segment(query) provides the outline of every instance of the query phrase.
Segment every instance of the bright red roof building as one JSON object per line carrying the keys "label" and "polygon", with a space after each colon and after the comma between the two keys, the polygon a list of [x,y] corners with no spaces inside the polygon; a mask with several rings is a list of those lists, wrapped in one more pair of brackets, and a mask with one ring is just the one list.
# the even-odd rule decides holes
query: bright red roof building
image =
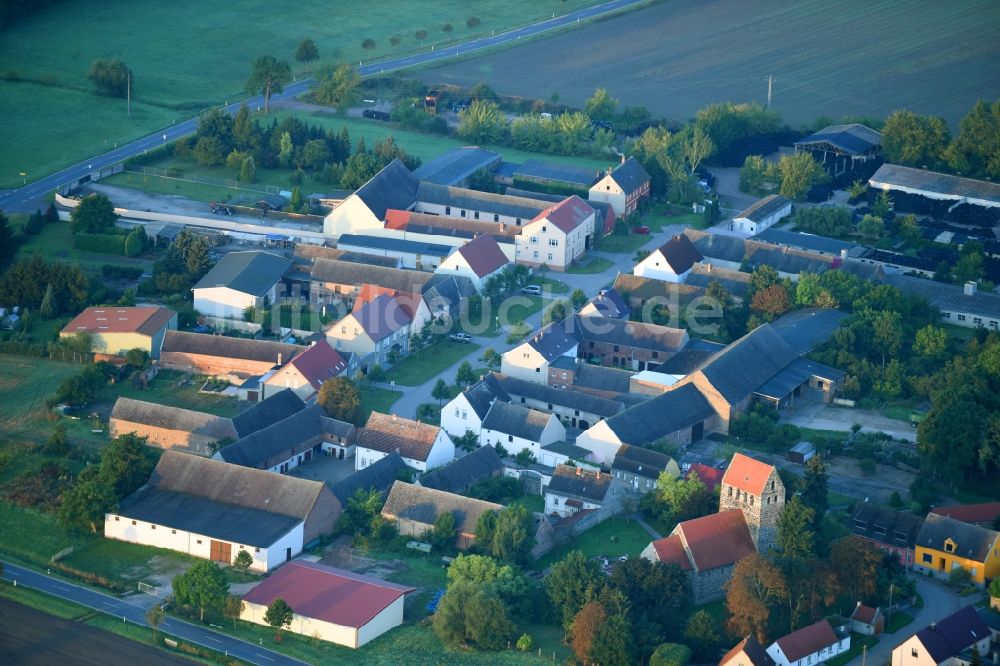
{"label": "bright red roof building", "polygon": [[693,463],[690,468],[688,474],[689,479],[693,474],[699,478],[709,491],[714,492],[722,481],[724,473],[723,470],[716,469],[707,465],[700,463]]}
{"label": "bright red roof building", "polygon": [[760,496],[763,492],[767,481],[774,470],[773,466],[756,460],[740,453],[736,453],[725,472],[722,482],[751,494]]}

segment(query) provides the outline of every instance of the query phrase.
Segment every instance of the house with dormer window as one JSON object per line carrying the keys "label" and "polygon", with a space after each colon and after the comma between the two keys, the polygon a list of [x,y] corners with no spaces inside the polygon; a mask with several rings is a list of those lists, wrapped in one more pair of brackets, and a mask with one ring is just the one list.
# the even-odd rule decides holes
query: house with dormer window
{"label": "house with dormer window", "polygon": [[953,570],[963,568],[969,572],[972,583],[980,587],[984,586],[987,580],[1000,575],[1000,532],[968,524],[939,514],[932,513],[927,516],[917,537],[915,548],[915,568],[922,572],[947,579]]}

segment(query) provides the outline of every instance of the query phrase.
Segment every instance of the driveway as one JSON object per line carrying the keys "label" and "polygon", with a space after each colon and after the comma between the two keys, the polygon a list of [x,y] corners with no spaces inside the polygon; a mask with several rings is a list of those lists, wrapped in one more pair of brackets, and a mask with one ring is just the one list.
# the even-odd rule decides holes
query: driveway
{"label": "driveway", "polygon": [[[904,610],[914,617],[914,621],[891,634],[883,634],[878,642],[867,654],[864,666],[884,666],[890,663],[892,649],[920,630],[950,615],[961,608],[974,603],[982,598],[983,594],[979,593],[962,598],[943,582],[915,574],[918,594],[924,599],[924,607]],[[847,666],[862,666],[863,658],[859,656],[847,663]]]}
{"label": "driveway", "polygon": [[873,411],[851,408],[844,408],[815,402],[802,401],[782,413],[780,422],[818,430],[830,430],[844,432],[849,432],[855,423],[860,424],[862,432],[884,432],[895,439],[916,442],[916,430],[907,422],[889,418]]}

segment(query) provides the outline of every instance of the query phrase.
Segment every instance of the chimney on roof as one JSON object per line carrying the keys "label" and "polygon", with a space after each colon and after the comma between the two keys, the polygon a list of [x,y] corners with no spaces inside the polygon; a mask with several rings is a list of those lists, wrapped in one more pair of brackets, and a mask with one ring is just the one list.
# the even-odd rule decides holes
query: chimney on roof
{"label": "chimney on roof", "polygon": [[601,471],[597,469],[595,478],[598,480],[600,480],[601,476]]}
{"label": "chimney on roof", "polygon": [[848,253],[847,249],[841,249],[840,254],[840,256],[842,260],[846,260],[848,257]]}
{"label": "chimney on roof", "polygon": [[397,421],[397,415],[394,413],[391,414],[391,419],[393,422]]}
{"label": "chimney on roof", "polygon": [[277,358],[277,365],[282,365],[282,354],[283,353],[279,352]]}
{"label": "chimney on roof", "polygon": [[582,468],[578,467],[576,467],[576,475],[578,476],[582,476]]}
{"label": "chimney on roof", "polygon": [[964,294],[967,296],[971,296],[976,294],[977,290],[977,282],[973,281],[967,281],[964,285]]}

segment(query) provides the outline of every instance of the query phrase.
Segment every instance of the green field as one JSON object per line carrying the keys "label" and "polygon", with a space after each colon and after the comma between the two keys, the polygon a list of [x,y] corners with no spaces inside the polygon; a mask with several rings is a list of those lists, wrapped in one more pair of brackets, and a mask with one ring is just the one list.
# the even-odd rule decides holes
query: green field
{"label": "green field", "polygon": [[362,417],[365,422],[372,411],[377,411],[381,413],[389,413],[392,404],[402,395],[402,391],[395,391],[369,386],[363,386],[360,388]]}
{"label": "green field", "polygon": [[0,354],[0,440],[12,440],[22,437],[33,439],[39,436],[39,430],[44,430],[40,437],[47,437],[49,426],[45,423],[48,412],[45,402],[55,391],[64,379],[78,373],[82,366],[66,362],[20,356]]}
{"label": "green field", "polygon": [[18,250],[20,256],[39,255],[48,260],[59,260],[79,263],[83,269],[92,271],[99,270],[102,265],[109,264],[136,266],[145,268],[152,266],[152,260],[148,258],[131,258],[119,255],[99,253],[74,249],[73,236],[68,222],[57,222],[46,226],[40,234],[27,237],[27,241]]}
{"label": "green field", "polygon": [[652,540],[651,536],[634,520],[615,517],[611,518],[581,534],[567,544],[554,549],[534,563],[534,569],[543,570],[565,557],[567,553],[573,550],[579,550],[589,558],[603,555],[610,559],[626,555],[636,558]]}
{"label": "green field", "polygon": [[[317,125],[327,129],[348,128],[353,148],[362,137],[368,149],[390,137],[409,154],[427,161],[450,149],[466,145],[463,141],[457,138],[405,130],[383,122],[356,118],[341,117],[333,113],[306,113],[283,110],[275,110],[267,118],[268,123],[272,117],[280,121],[287,117],[295,117],[310,125]],[[107,184],[125,186],[157,194],[179,195],[198,200],[231,200],[250,195],[249,191],[146,175],[122,173],[101,180]],[[502,153],[504,160],[519,163],[532,159],[569,164],[595,170],[607,167],[603,161],[583,157],[536,154],[501,146],[482,145],[482,147]],[[236,177],[236,170],[224,166],[208,167],[193,162],[166,157],[148,165],[160,169],[178,168],[190,175],[224,179]],[[265,184],[286,188],[290,187],[291,169],[257,167],[257,183],[251,187],[263,190]],[[307,173],[300,187],[303,192],[324,192],[334,187]]]}
{"label": "green field", "polygon": [[465,357],[475,352],[478,348],[476,344],[453,342],[449,340],[427,347],[404,358],[388,372],[387,377],[400,385],[407,386],[417,386],[433,378]]}
{"label": "green field", "polygon": [[[322,62],[382,59],[467,40],[595,4],[597,0],[560,0],[456,3],[449,0],[427,0],[418,4],[401,0],[378,3],[344,0],[334,5],[309,0],[278,11],[266,0],[152,3],[148,0],[112,0],[96,6],[81,0],[69,0],[24,20],[5,32],[1,45],[0,111],[6,122],[0,141],[0,187],[20,185],[22,170],[32,179],[77,162],[127,140],[134,139],[220,103],[241,98],[253,59],[266,53],[291,62],[297,45],[305,36],[315,40]],[[85,75],[94,58],[121,58],[134,72],[132,119],[126,117],[125,100],[97,97]],[[377,46],[368,53],[360,45],[371,38]],[[481,21],[474,29],[465,27],[470,15]],[[441,30],[447,22],[455,26],[451,34]],[[419,29],[428,31],[425,40],[414,36]],[[392,36],[400,37],[397,47],[389,44]]]}
{"label": "green field", "polygon": [[206,378],[202,377],[191,377],[182,372],[171,370],[163,370],[150,382],[147,389],[133,387],[130,382],[124,382],[106,387],[99,392],[95,400],[112,402],[119,397],[125,397],[229,417],[234,416],[248,406],[236,398],[211,394],[200,393],[199,390]]}

